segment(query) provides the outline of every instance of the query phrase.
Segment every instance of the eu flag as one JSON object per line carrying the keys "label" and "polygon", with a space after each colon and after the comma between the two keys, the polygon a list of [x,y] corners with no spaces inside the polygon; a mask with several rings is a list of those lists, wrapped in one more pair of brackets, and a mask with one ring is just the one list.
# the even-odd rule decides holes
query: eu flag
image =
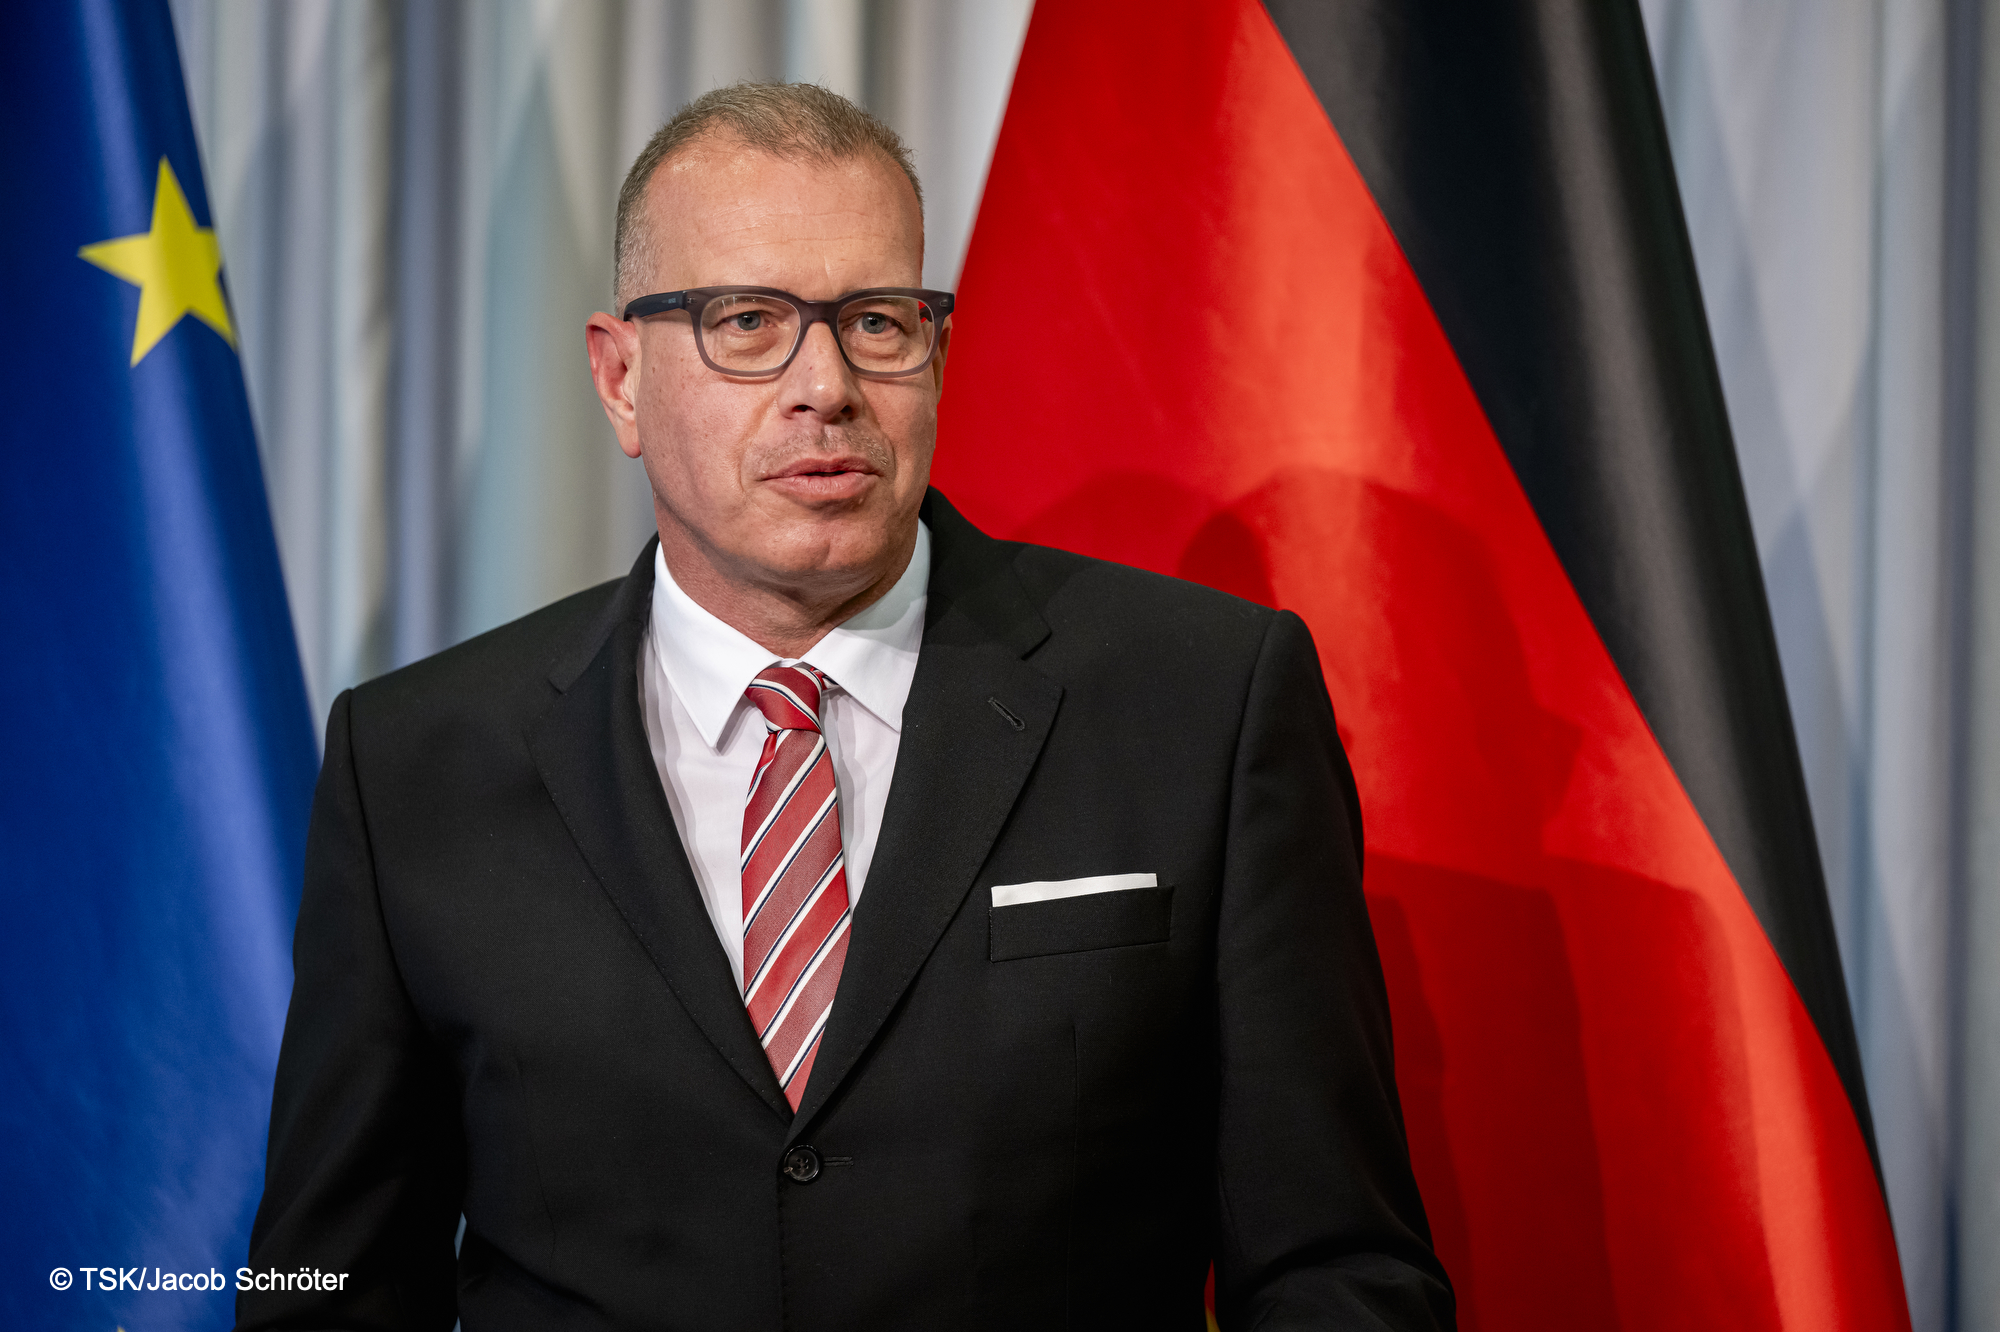
{"label": "eu flag", "polygon": [[176,1288],[234,1284],[261,1184],[268,1101],[290,983],[288,947],[317,755],[167,0],[80,0],[0,9],[0,441],[0,891],[6,907],[0,943],[0,1325],[19,1328],[157,1329],[228,1326],[234,1291]]}

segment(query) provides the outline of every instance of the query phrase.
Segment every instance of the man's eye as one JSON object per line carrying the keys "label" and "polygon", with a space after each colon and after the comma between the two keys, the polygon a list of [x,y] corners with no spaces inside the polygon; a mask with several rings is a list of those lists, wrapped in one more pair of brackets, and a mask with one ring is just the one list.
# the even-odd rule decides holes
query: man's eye
{"label": "man's eye", "polygon": [[736,314],[732,319],[732,323],[737,330],[745,332],[755,331],[761,327],[763,316],[762,312],[753,311]]}
{"label": "man's eye", "polygon": [[863,333],[871,335],[879,335],[888,331],[890,327],[890,321],[886,316],[879,313],[867,313],[862,316],[858,322],[859,328]]}

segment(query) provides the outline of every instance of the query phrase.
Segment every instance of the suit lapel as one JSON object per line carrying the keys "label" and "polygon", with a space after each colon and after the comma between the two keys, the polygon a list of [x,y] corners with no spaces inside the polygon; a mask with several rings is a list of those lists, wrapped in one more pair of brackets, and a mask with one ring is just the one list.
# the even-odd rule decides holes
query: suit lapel
{"label": "suit lapel", "polygon": [[777,1114],[790,1119],[790,1109],[758,1041],[661,790],[639,709],[638,659],[650,605],[654,549],[650,543],[603,618],[549,677],[561,694],[529,730],[528,743],[547,790],[600,885],[647,952],[681,1005],[726,1060]]}
{"label": "suit lapel", "polygon": [[880,833],[828,1025],[791,1133],[796,1138],[851,1071],[956,915],[1036,761],[1056,714],[1063,690],[1022,660],[1050,632],[1012,569],[1004,546],[978,532],[933,490],[923,512],[932,533],[933,560],[925,636],[905,710],[896,766]]}

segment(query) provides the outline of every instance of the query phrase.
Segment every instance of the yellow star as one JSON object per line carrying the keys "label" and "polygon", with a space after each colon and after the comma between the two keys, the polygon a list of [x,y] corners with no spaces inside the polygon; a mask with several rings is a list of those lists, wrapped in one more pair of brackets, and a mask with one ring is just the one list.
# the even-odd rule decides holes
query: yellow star
{"label": "yellow star", "polygon": [[131,359],[134,366],[187,314],[193,314],[234,346],[233,332],[218,278],[221,265],[220,247],[211,228],[196,228],[187,200],[166,158],[160,160],[150,231],[81,247],[79,257],[142,288]]}

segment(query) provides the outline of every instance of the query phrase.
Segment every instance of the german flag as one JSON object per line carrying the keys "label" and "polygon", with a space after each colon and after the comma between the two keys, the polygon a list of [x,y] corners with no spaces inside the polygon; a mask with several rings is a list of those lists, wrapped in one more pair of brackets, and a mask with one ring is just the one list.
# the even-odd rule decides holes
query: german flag
{"label": "german flag", "polygon": [[1401,1095],[1418,1179],[1468,1329],[1891,1329],[1909,1326],[1836,947],[1750,526],[1638,12],[1630,0],[1044,0],[1032,18],[963,276],[935,478],[986,529],[1185,576],[1300,613],[1312,626],[1363,795],[1369,903],[1391,990]]}

